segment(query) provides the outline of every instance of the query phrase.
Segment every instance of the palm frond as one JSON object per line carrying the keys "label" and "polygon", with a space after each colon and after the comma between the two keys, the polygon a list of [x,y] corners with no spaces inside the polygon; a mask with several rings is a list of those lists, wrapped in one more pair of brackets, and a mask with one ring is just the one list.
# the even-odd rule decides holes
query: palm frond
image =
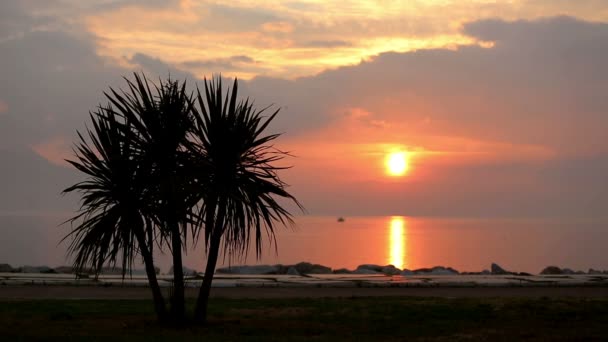
{"label": "palm frond", "polygon": [[213,234],[223,235],[224,250],[231,256],[246,256],[251,240],[255,245],[256,256],[260,256],[262,249],[262,238],[265,233],[275,247],[275,228],[277,224],[293,225],[292,215],[274,199],[282,197],[293,202],[303,211],[302,205],[286,189],[287,185],[279,178],[278,171],[286,168],[275,165],[288,154],[273,147],[270,143],[281,135],[263,133],[279,112],[279,108],[266,117],[268,107],[257,111],[249,99],[237,101],[238,80],[223,95],[221,76],[210,81],[204,80],[204,95],[198,89],[196,98],[198,105],[195,111],[195,127],[188,148],[193,156],[193,168],[200,172],[197,176],[202,199],[199,212],[202,217],[199,229],[203,230],[207,244]]}
{"label": "palm frond", "polygon": [[76,192],[82,195],[81,206],[77,214],[68,221],[73,229],[64,239],[72,239],[67,252],[74,257],[75,268],[83,270],[89,267],[97,274],[105,264],[115,265],[120,261],[124,275],[131,267],[134,259],[138,253],[138,245],[135,241],[135,229],[143,229],[139,223],[142,210],[140,194],[143,184],[137,182],[137,166],[134,160],[130,142],[125,137],[125,133],[130,127],[123,122],[117,122],[112,106],[100,108],[90,115],[92,128],[86,128],[86,137],[78,133],[79,141],[74,150],[76,159],[67,161],[85,175],[86,179],[65,189],[63,193]]}

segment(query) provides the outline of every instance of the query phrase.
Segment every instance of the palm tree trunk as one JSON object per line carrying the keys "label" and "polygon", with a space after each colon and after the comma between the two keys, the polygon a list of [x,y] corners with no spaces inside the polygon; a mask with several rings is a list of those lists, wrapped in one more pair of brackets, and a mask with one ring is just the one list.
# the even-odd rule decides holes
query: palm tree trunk
{"label": "palm tree trunk", "polygon": [[206,322],[208,302],[210,294],[213,277],[218,258],[221,239],[221,234],[218,233],[213,235],[210,242],[210,245],[206,268],[203,279],[203,282],[199,290],[195,312],[195,319],[200,322]]}
{"label": "palm tree trunk", "polygon": [[206,323],[208,302],[210,294],[213,277],[219,254],[219,250],[223,231],[223,225],[225,213],[225,205],[220,203],[216,219],[208,222],[213,228],[211,236],[206,268],[203,279],[203,282],[199,290],[199,293],[195,310],[195,320],[204,323]]}
{"label": "palm tree trunk", "polygon": [[154,303],[155,310],[157,317],[159,321],[164,321],[167,317],[167,313],[165,305],[164,299],[161,292],[153,262],[153,256],[151,252],[146,243],[145,236],[143,232],[138,232],[137,237],[140,248],[141,253],[143,258],[150,288],[152,292]]}
{"label": "palm tree trunk", "polygon": [[172,301],[172,314],[176,322],[183,322],[185,315],[184,280],[181,248],[182,250],[181,236],[178,222],[171,225],[173,263],[174,291]]}

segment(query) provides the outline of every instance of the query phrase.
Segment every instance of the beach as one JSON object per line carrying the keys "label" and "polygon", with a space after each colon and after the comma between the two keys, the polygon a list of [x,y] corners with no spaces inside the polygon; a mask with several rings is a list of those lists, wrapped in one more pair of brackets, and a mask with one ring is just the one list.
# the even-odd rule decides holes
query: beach
{"label": "beach", "polygon": [[[608,297],[608,275],[528,275],[524,276],[512,275],[433,275],[405,276],[338,274],[312,274],[304,276],[284,275],[215,275],[211,295],[215,297],[236,298],[312,298],[335,297],[384,297],[388,296],[403,297],[413,296],[426,297]],[[70,274],[36,274],[0,273],[0,300],[53,299],[151,299],[146,276],[134,276],[123,279],[118,275],[79,279]],[[186,281],[186,296],[193,299],[197,296],[201,280],[197,277],[189,277]],[[171,276],[160,276],[160,283],[163,290],[168,294],[171,284]]]}

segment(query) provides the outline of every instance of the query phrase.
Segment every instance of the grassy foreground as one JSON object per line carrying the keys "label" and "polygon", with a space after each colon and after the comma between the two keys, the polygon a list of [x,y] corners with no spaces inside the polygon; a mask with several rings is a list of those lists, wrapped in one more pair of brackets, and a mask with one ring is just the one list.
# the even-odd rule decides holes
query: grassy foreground
{"label": "grassy foreground", "polygon": [[559,340],[604,339],[608,337],[608,299],[519,299],[503,298],[497,299],[380,298],[282,299],[223,299],[215,298],[211,300],[209,326],[180,329],[158,326],[154,319],[151,301],[100,300],[52,300],[0,302],[0,335],[4,341],[66,337],[78,340],[159,340],[182,339],[219,341],[248,340],[401,340],[405,339],[458,340]]}

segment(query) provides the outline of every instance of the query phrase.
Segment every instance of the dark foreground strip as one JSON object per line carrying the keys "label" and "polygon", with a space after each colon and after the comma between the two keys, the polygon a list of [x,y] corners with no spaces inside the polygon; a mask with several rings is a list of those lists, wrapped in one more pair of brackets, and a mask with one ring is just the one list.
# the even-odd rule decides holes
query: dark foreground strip
{"label": "dark foreground strip", "polygon": [[[354,297],[411,297],[475,298],[508,297],[537,298],[546,297],[608,298],[608,287],[603,286],[583,287],[529,287],[431,287],[409,288],[335,288],[291,287],[287,288],[275,287],[247,287],[213,288],[211,293],[212,297],[225,298],[293,298]],[[16,286],[5,285],[0,287],[0,300],[58,299],[147,299],[151,298],[149,289],[145,287],[127,287],[111,286],[107,287],[85,286],[40,286],[36,285]],[[186,295],[190,298],[195,298],[199,289],[189,288]],[[163,290],[168,293],[168,288]]]}

